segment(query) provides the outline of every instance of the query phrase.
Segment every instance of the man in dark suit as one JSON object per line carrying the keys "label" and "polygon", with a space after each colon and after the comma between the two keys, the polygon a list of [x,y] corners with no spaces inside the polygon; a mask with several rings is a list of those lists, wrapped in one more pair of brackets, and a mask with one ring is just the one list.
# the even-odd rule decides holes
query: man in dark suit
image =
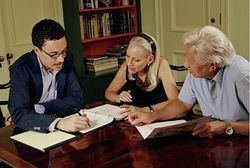
{"label": "man in dark suit", "polygon": [[32,51],[21,56],[10,68],[10,77],[11,81],[10,94],[8,107],[13,121],[16,126],[28,130],[32,130],[40,132],[46,132],[58,129],[73,132],[81,130],[87,127],[89,121],[87,117],[74,114],[76,109],[80,109],[83,104],[83,94],[73,66],[73,60],[72,55],[68,50],[64,30],[60,24],[52,20],[44,19],[35,25],[32,30],[32,40],[34,47]]}

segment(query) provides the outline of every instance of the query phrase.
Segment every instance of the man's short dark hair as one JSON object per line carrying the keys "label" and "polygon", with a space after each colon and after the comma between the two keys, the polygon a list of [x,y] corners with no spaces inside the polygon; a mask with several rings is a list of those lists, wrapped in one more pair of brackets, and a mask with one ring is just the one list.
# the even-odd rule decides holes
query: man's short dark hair
{"label": "man's short dark hair", "polygon": [[41,48],[46,41],[49,40],[58,40],[65,36],[65,31],[61,25],[57,22],[53,20],[49,19],[46,19],[42,20],[35,25],[32,30],[32,39],[33,45],[39,47],[37,48]]}

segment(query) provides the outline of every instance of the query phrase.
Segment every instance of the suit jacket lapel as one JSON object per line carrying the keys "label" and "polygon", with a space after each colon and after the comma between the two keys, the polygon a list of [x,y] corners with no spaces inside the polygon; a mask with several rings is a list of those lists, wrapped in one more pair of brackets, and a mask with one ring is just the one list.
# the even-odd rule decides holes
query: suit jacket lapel
{"label": "suit jacket lapel", "polygon": [[43,85],[41,73],[40,64],[39,64],[37,56],[34,51],[32,51],[30,57],[30,62],[29,60],[30,65],[29,66],[31,67],[31,71],[33,80],[33,84],[31,86],[32,93],[37,93],[33,95],[34,99],[35,102],[39,102],[40,99],[42,94],[43,89]]}
{"label": "suit jacket lapel", "polygon": [[58,72],[57,77],[57,96],[58,98],[62,97],[63,90],[65,83],[66,76],[64,72],[63,71],[59,71],[61,72]]}
{"label": "suit jacket lapel", "polygon": [[57,97],[60,98],[63,96],[63,92],[65,87],[65,84],[68,82],[64,82],[68,79],[66,79],[67,77],[68,71],[69,73],[68,65],[71,65],[72,63],[72,59],[68,56],[67,56],[64,61],[62,69],[57,73]]}

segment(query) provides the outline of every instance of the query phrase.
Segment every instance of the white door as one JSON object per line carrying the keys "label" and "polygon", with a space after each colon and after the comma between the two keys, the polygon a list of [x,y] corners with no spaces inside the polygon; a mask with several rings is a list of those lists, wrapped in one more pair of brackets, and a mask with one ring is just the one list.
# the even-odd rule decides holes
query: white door
{"label": "white door", "polygon": [[[196,27],[204,25],[212,25],[220,28],[220,12],[221,14],[220,0],[190,0],[186,1],[180,0],[163,0],[161,5],[166,7],[166,10],[163,10],[162,13],[164,19],[162,23],[164,29],[162,32],[163,42],[161,48],[164,55],[171,64],[178,65],[183,65],[184,57],[184,48],[182,42],[182,35],[187,31],[189,31]],[[182,74],[179,72],[173,72],[175,77],[177,81],[183,81],[186,74]]]}
{"label": "white door", "polygon": [[[33,47],[32,45],[31,36],[32,27],[40,20],[46,18],[50,18],[56,20],[63,25],[63,16],[62,5],[61,0],[0,0],[0,60],[4,57],[4,62],[1,62],[2,66],[0,68],[0,84],[7,83],[9,80],[8,61],[6,55],[8,53],[12,54],[13,58],[9,60],[11,64],[22,55],[27,52],[31,51]],[[0,100],[8,100],[8,90],[4,91],[0,90]],[[7,106],[2,106],[1,108],[5,116],[8,113]]]}
{"label": "white door", "polygon": [[162,4],[166,9],[162,11],[162,16],[164,16],[162,21],[162,25],[164,29],[162,32],[162,36],[165,42],[162,45],[162,50],[165,55],[164,56],[168,59],[170,63],[177,64],[183,64],[183,53],[182,36],[185,32],[190,30],[196,27],[204,25],[212,25],[220,28],[220,0],[190,0],[186,1],[180,0],[162,0]]}
{"label": "white door", "polygon": [[[183,33],[192,29],[198,26],[207,25],[212,25],[221,28],[220,20],[221,16],[221,11],[223,6],[220,2],[225,0],[157,0],[153,1],[149,0],[142,0],[142,27],[143,31],[155,36],[159,44],[161,51],[161,55],[167,59],[170,64],[179,65],[183,65],[184,57],[184,48],[182,42],[182,37]],[[178,81],[182,81],[185,77],[185,73],[173,72],[174,77]]]}

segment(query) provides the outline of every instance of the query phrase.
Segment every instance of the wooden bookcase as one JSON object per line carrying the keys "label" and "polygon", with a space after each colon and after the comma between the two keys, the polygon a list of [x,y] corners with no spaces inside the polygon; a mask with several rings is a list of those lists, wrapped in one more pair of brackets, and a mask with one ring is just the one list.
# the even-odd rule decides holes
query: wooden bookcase
{"label": "wooden bookcase", "polygon": [[[113,6],[107,7],[102,7],[90,9],[84,9],[80,8],[78,0],[62,0],[63,3],[64,21],[68,46],[74,55],[75,67],[84,92],[85,103],[88,103],[105,100],[104,93],[107,87],[113,78],[116,72],[111,72],[98,75],[91,75],[86,72],[85,67],[85,57],[91,57],[99,55],[103,55],[108,47],[117,44],[128,42],[133,37],[137,35],[141,32],[140,13],[140,0],[128,0],[131,2],[130,5],[123,6],[119,4],[120,0],[113,0]],[[134,26],[133,31],[120,32],[112,33],[109,35],[105,35],[100,34],[96,37],[88,37],[83,38],[81,33],[83,32],[81,23],[80,22],[80,15],[82,18],[87,17],[93,15],[101,15],[104,13],[113,13],[126,12],[128,11],[134,15],[132,20]]]}

